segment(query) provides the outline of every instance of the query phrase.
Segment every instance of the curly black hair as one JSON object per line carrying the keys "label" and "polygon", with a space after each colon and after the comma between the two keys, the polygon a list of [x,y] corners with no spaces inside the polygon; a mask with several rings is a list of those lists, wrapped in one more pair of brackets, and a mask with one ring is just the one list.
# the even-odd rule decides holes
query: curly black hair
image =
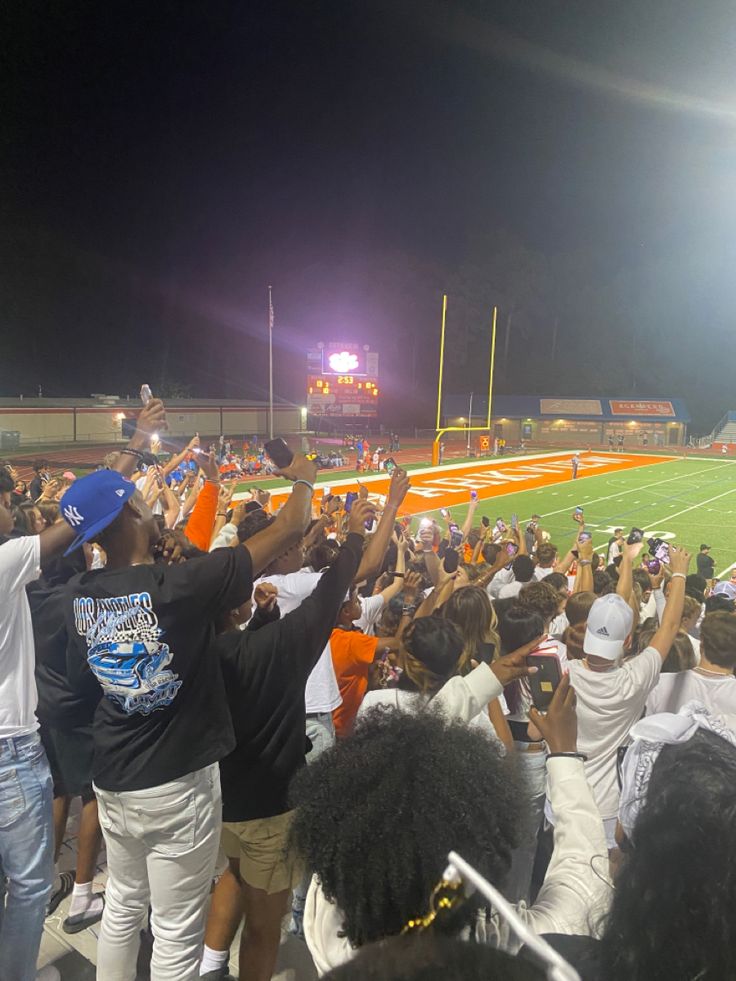
{"label": "curly black hair", "polygon": [[355,958],[324,976],[325,981],[544,981],[545,973],[534,964],[483,944],[478,944],[453,938],[425,934],[413,937],[398,937],[368,946],[358,953]]}
{"label": "curly black hair", "polygon": [[700,729],[686,744],[664,746],[653,768],[645,803],[633,829],[632,844],[617,879],[613,902],[603,936],[601,981],[725,981],[736,977],[736,803],[736,748],[717,735]]}
{"label": "curly black hair", "polygon": [[[291,789],[296,812],[291,832],[293,845],[320,880],[325,895],[341,910],[346,936],[355,947],[398,934],[410,919],[427,912],[430,895],[446,867],[448,851],[455,850],[500,888],[508,874],[524,807],[523,785],[514,761],[500,755],[499,750],[482,732],[428,710],[413,714],[377,707],[359,721],[350,739],[342,740],[297,775]],[[470,901],[443,926],[452,933],[473,921],[474,907]]]}

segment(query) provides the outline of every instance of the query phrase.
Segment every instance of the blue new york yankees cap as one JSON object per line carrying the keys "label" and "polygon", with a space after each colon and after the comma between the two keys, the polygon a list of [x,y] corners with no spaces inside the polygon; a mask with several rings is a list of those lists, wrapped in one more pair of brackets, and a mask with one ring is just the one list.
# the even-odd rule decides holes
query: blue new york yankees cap
{"label": "blue new york yankees cap", "polygon": [[67,555],[86,542],[91,540],[118,517],[124,506],[136,490],[135,484],[125,478],[117,472],[108,470],[99,470],[83,478],[76,480],[63,496],[60,503],[62,517],[78,534],[74,541],[64,554]]}

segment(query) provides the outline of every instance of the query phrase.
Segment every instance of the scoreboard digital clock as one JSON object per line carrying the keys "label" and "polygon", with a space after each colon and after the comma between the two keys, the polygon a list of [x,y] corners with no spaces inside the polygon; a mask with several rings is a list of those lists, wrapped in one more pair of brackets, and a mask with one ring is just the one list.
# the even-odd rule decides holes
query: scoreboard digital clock
{"label": "scoreboard digital clock", "polygon": [[375,418],[378,413],[378,355],[365,347],[340,342],[321,345],[308,353],[307,398],[308,412],[313,415],[349,419],[362,418]]}

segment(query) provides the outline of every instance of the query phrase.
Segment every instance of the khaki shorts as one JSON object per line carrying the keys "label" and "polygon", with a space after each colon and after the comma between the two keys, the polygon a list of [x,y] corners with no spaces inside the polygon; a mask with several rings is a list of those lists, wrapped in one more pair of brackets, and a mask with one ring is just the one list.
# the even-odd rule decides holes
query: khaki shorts
{"label": "khaki shorts", "polygon": [[287,850],[287,842],[294,811],[290,811],[277,816],[241,822],[227,822],[222,825],[221,846],[228,858],[239,860],[240,874],[244,882],[253,887],[271,894],[293,888],[302,878],[302,869],[293,852]]}

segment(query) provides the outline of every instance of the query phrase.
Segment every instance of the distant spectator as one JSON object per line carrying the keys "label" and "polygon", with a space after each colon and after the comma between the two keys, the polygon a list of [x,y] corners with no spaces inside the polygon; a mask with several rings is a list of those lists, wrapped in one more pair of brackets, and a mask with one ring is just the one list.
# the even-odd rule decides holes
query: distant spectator
{"label": "distant spectator", "polygon": [[715,564],[714,560],[710,554],[710,546],[706,544],[701,544],[699,552],[696,558],[697,573],[708,581],[713,579],[715,575]]}
{"label": "distant spectator", "polygon": [[37,461],[33,466],[35,475],[31,482],[29,490],[32,501],[38,500],[42,493],[44,487],[49,478],[47,467],[47,463],[43,461]]}
{"label": "distant spectator", "polygon": [[554,566],[557,558],[558,550],[556,546],[548,542],[543,542],[538,545],[536,555],[537,561],[537,565],[534,570],[534,576],[537,580],[541,580],[554,571]]}
{"label": "distant spectator", "polygon": [[534,565],[532,559],[527,555],[517,555],[512,564],[513,580],[502,587],[498,594],[500,598],[517,597],[524,584],[530,582],[534,576]]}
{"label": "distant spectator", "polygon": [[606,564],[608,565],[613,563],[615,559],[621,555],[621,550],[624,540],[622,528],[616,528],[612,537],[609,538],[606,559]]}
{"label": "distant spectator", "polygon": [[705,616],[701,626],[701,657],[700,664],[678,674],[663,675],[657,685],[650,694],[646,704],[647,715],[665,712],[677,713],[687,702],[694,701],[704,704],[712,714],[720,716],[730,728],[736,729],[736,650],[736,619],[731,613],[718,612]]}

